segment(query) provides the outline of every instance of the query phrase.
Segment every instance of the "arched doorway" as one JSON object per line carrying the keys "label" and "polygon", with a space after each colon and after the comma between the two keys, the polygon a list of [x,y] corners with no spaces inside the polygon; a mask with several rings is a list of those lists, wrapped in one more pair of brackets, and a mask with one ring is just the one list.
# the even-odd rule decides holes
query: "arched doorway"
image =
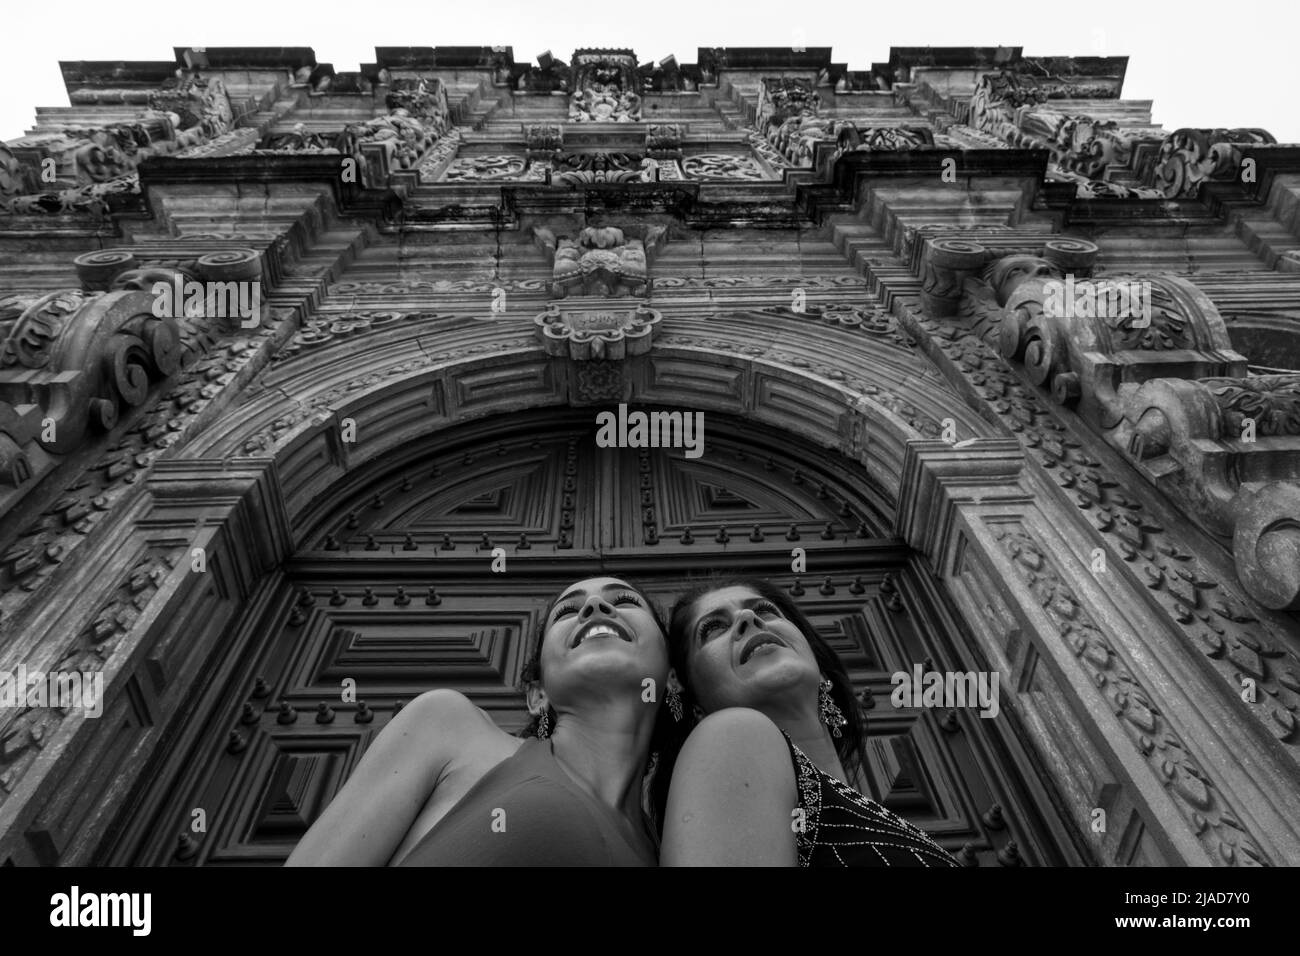
{"label": "arched doorway", "polygon": [[[631,576],[666,604],[690,577],[716,569],[764,576],[794,590],[802,607],[843,657],[868,709],[871,794],[928,831],[950,850],[981,866],[1078,862],[1062,821],[1052,818],[1013,717],[981,721],[974,711],[893,708],[891,674],[923,669],[982,670],[936,582],[903,542],[891,536],[894,490],[877,487],[862,465],[797,436],[708,412],[704,456],[688,459],[681,449],[598,449],[593,409],[541,410],[486,417],[403,445],[349,472],[296,516],[298,552],[260,584],[226,641],[229,650],[176,743],[157,763],[101,854],[101,862],[156,865],[279,864],[318,815],[399,704],[435,686],[459,689],[511,732],[524,724],[525,707],[517,687],[528,635],[548,599],[565,583],[597,572]],[[356,681],[358,703],[340,701],[344,680]],[[806,573],[791,571],[796,548],[803,549]],[[195,811],[201,811],[207,832],[194,833]]]}

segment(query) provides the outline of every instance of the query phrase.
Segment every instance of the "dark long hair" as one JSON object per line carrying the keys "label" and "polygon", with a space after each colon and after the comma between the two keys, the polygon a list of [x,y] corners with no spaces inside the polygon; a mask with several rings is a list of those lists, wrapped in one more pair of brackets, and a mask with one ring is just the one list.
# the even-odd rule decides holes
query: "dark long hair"
{"label": "dark long hair", "polygon": [[786,620],[795,625],[807,641],[822,674],[831,681],[831,697],[847,721],[834,745],[849,781],[860,779],[866,768],[866,721],[846,669],[838,656],[795,603],[783,590],[759,578],[715,575],[687,591],[675,603],[670,613],[668,634],[669,662],[682,686],[682,701],[685,719],[671,728],[671,735],[665,740],[652,785],[652,801],[657,825],[662,827],[673,766],[682,746],[694,725],[693,713],[697,699],[693,692],[687,663],[690,643],[689,623],[699,600],[711,593],[729,587],[744,587],[772,602]]}

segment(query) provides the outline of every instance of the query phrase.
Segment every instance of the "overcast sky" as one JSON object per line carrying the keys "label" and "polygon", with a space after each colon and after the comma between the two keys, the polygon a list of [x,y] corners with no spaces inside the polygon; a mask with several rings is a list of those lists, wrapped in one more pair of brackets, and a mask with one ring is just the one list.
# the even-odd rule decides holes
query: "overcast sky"
{"label": "overcast sky", "polygon": [[1282,142],[1300,143],[1300,2],[1169,0],[1100,0],[1076,5],[1018,0],[897,0],[893,2],[778,0],[617,0],[576,2],[503,0],[320,2],[257,0],[217,0],[201,4],[170,0],[129,0],[125,3],[36,0],[9,0],[3,16],[7,47],[0,59],[0,140],[23,134],[33,125],[35,106],[68,106],[58,67],[59,60],[171,60],[173,46],[308,46],[338,70],[353,70],[379,46],[512,45],[517,60],[528,60],[548,48],[566,60],[576,46],[632,47],[642,62],[676,53],[679,62],[693,62],[699,46],[831,46],[834,60],[859,70],[887,60],[890,46],[1023,46],[1025,55],[1129,55],[1125,99],[1153,100],[1154,121],[1166,127],[1264,127]]}

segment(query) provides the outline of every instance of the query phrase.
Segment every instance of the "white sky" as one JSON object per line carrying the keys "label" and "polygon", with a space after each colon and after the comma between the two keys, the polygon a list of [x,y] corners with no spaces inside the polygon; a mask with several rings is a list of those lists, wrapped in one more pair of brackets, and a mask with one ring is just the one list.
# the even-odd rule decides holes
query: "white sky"
{"label": "white sky", "polygon": [[170,0],[135,0],[119,5],[83,0],[16,0],[3,13],[7,48],[0,62],[0,140],[19,136],[33,125],[35,106],[67,106],[58,60],[171,60],[173,46],[308,46],[338,70],[355,70],[361,61],[373,61],[374,46],[513,45],[516,60],[530,59],[547,48],[566,60],[576,46],[633,47],[642,63],[674,53],[680,63],[694,62],[698,46],[789,46],[801,39],[808,46],[832,46],[834,60],[859,70],[887,60],[890,46],[1022,46],[1027,56],[1129,55],[1124,98],[1153,100],[1154,121],[1166,127],[1264,127],[1282,142],[1300,142],[1300,1],[1233,0],[1223,4],[1194,0],[1097,0],[1073,6],[1041,0],[894,0],[884,3],[838,0],[651,0],[530,0],[343,2],[336,0],[217,0],[201,4]]}

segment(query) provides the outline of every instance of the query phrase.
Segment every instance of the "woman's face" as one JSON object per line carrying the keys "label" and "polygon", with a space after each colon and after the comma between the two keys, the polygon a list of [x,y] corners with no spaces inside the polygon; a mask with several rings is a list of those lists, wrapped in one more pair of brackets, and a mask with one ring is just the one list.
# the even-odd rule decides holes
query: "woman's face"
{"label": "woman's face", "polygon": [[[541,668],[545,689],[553,704],[569,701],[574,694],[597,687],[611,692],[641,694],[644,678],[654,679],[656,688],[664,687],[668,669],[666,638],[654,618],[644,596],[619,578],[599,577],[579,581],[567,588],[548,613],[541,654]],[[663,699],[661,689],[655,699]]]}
{"label": "woman's face", "polygon": [[762,709],[782,699],[815,698],[821,673],[810,645],[796,625],[784,617],[777,606],[747,586],[733,586],[709,592],[695,602],[687,619],[687,669],[690,685],[700,706],[708,713],[727,707],[740,706]]}

